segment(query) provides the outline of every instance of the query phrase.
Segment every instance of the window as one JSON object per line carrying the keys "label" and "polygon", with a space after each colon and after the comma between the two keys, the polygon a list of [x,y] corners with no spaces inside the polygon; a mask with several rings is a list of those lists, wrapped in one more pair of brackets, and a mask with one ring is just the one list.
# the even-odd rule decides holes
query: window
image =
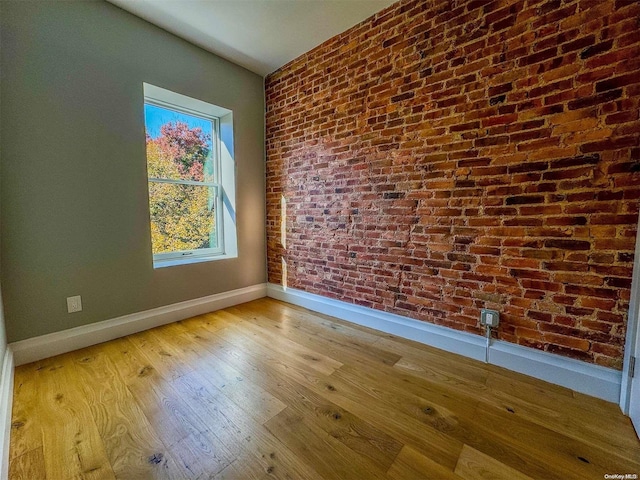
{"label": "window", "polygon": [[235,222],[235,171],[233,155],[233,126],[232,111],[144,83],[144,104],[151,238],[154,266],[158,267],[212,260],[237,256],[237,246]]}

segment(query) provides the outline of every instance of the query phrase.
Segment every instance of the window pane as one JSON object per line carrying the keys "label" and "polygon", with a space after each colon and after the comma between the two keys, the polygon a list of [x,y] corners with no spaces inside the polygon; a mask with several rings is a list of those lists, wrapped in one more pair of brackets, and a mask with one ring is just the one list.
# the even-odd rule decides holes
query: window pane
{"label": "window pane", "polygon": [[195,116],[145,103],[145,118],[148,174],[149,178],[163,178],[177,180],[188,180],[214,182],[214,167],[212,141],[214,125],[212,120]]}
{"label": "window pane", "polygon": [[187,185],[155,182],[149,181],[149,188],[151,223],[152,243],[153,254],[189,250],[218,247],[215,221],[216,187]]}

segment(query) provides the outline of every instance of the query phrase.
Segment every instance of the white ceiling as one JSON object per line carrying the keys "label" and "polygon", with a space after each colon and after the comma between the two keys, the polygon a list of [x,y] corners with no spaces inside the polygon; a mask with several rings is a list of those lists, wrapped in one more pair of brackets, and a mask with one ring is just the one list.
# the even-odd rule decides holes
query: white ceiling
{"label": "white ceiling", "polygon": [[180,37],[263,76],[276,70],[288,62],[395,2],[395,0],[107,0],[112,3]]}

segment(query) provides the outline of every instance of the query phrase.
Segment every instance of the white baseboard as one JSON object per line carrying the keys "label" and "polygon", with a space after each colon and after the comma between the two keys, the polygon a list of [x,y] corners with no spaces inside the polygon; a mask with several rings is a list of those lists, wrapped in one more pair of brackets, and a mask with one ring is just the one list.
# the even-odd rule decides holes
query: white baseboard
{"label": "white baseboard", "polygon": [[621,388],[622,372],[616,370],[538,350],[503,341],[496,341],[491,345],[489,359],[490,363],[499,366],[589,395],[615,403],[619,403]]}
{"label": "white baseboard", "polygon": [[[390,313],[356,305],[310,293],[273,284],[268,284],[267,294],[270,297],[307,308],[314,311],[405,338],[481,361],[485,361],[486,345],[483,337],[416,320]],[[489,363],[605,400],[618,403],[620,395],[622,372],[503,341],[493,341],[489,350]]]}
{"label": "white baseboard", "polygon": [[15,364],[21,365],[125,336],[159,326],[264,297],[267,292],[267,284],[260,284],[252,286],[173,304],[127,315],[62,331],[11,343]]}
{"label": "white baseboard", "polygon": [[0,480],[4,480],[8,479],[9,465],[10,429],[11,429],[12,409],[14,374],[14,358],[12,350],[8,345],[3,360],[0,381]]}

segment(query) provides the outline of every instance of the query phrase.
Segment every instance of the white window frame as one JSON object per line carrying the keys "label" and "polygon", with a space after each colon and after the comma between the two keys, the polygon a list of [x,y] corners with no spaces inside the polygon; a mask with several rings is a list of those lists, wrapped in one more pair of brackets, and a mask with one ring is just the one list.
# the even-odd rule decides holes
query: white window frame
{"label": "white window frame", "polygon": [[[214,209],[217,247],[169,252],[153,254],[154,269],[155,268],[237,257],[237,242],[235,220],[235,163],[233,157],[233,114],[231,110],[144,83],[144,103],[212,121],[212,149],[214,178],[215,182],[203,182],[147,177],[148,182],[179,184],[184,185],[196,185],[215,189],[214,202]],[[221,128],[225,127],[225,141],[232,145],[223,145]]]}

